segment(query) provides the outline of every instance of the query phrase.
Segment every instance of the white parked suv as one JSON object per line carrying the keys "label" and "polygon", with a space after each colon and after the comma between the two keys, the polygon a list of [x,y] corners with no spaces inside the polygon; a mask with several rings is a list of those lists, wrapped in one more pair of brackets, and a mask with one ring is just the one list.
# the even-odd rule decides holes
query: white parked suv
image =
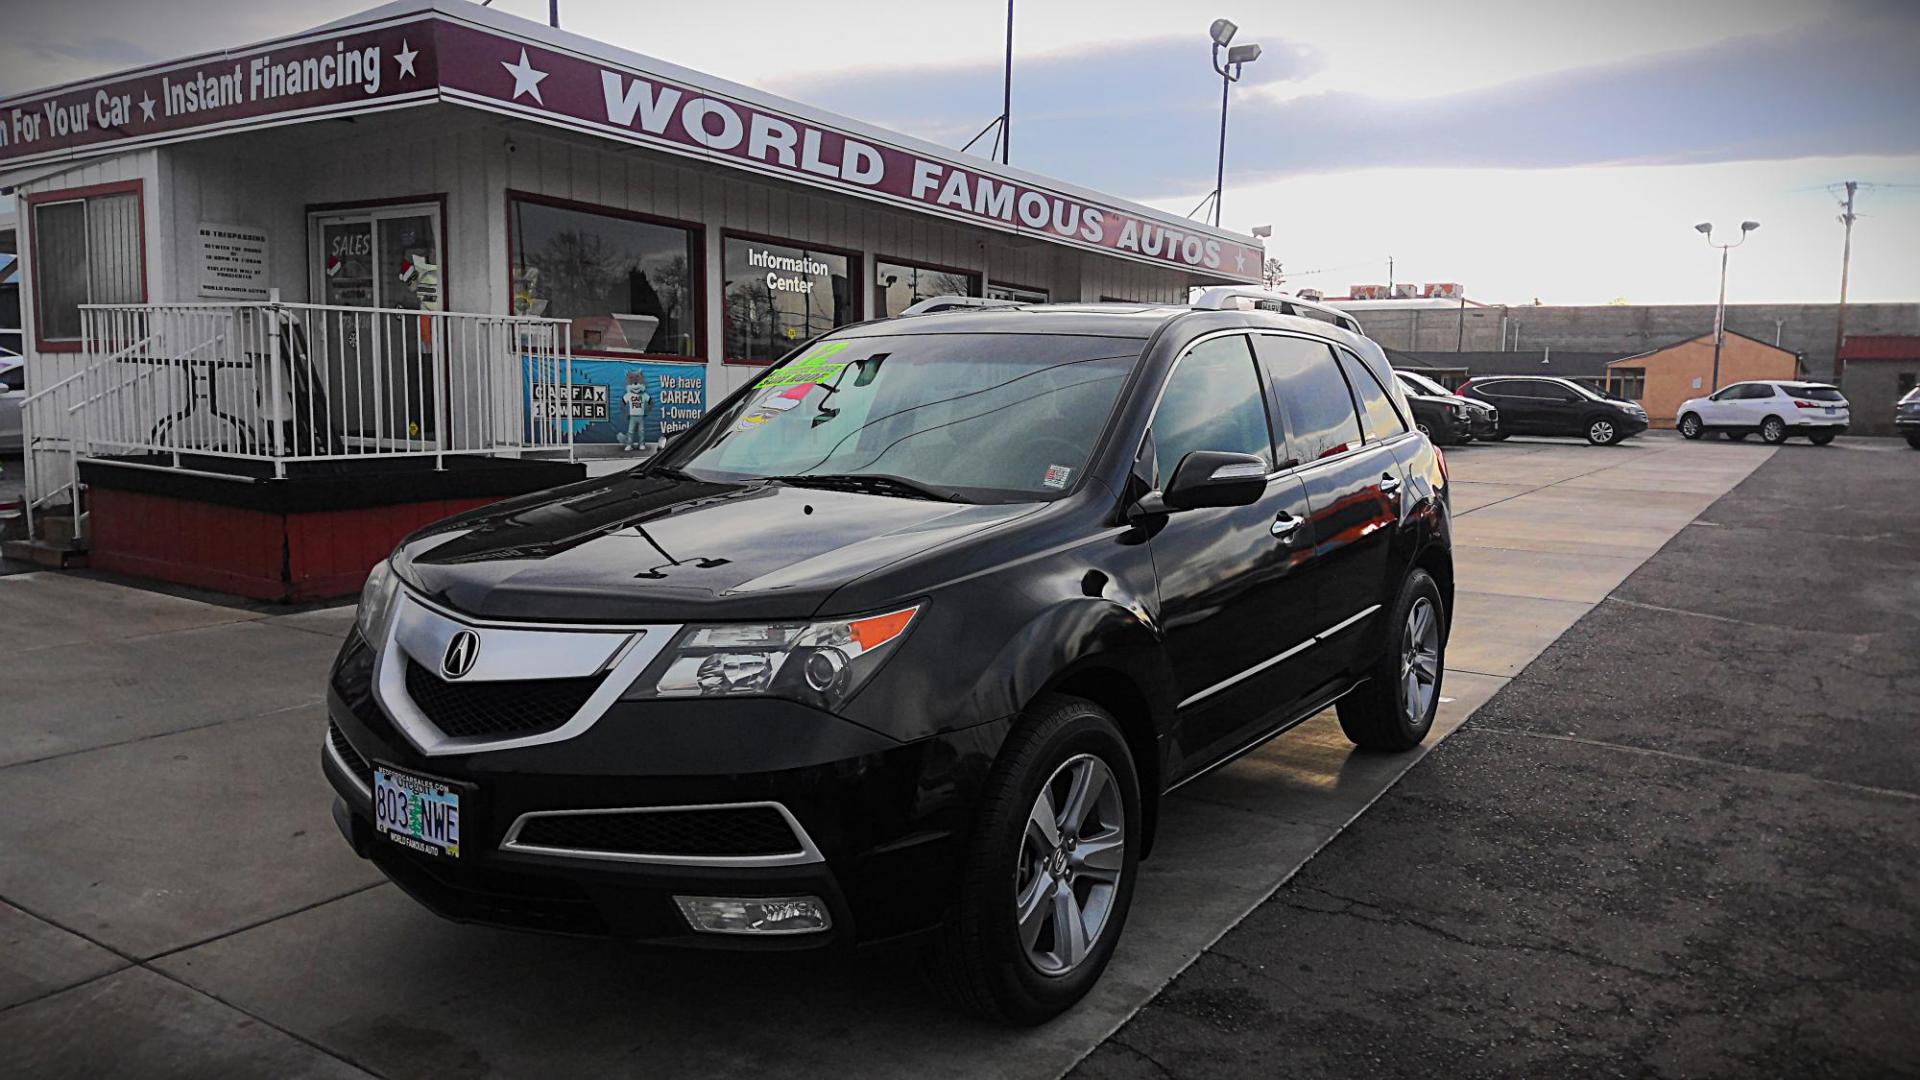
{"label": "white parked suv", "polygon": [[1765,443],[1776,445],[1795,435],[1804,435],[1815,445],[1825,445],[1847,430],[1850,420],[1849,404],[1837,388],[1827,384],[1800,381],[1766,380],[1731,384],[1706,397],[1694,398],[1682,403],[1676,413],[1676,425],[1683,437],[1696,440],[1708,432],[1721,431],[1736,441],[1757,432]]}

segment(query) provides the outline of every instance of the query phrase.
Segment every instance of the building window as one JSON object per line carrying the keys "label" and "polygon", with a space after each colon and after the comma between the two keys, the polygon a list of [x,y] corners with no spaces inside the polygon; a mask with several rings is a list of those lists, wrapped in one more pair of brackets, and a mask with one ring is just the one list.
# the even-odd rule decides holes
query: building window
{"label": "building window", "polygon": [[1611,391],[1618,396],[1638,401],[1645,398],[1645,368],[1631,369],[1618,368],[1611,371]]}
{"label": "building window", "polygon": [[976,297],[981,295],[981,278],[979,274],[880,259],[875,262],[873,317],[890,317],[899,314],[912,304],[927,299],[944,296],[961,296]]}
{"label": "building window", "polygon": [[698,355],[699,242],[694,228],[605,211],[557,205],[525,197],[512,197],[509,202],[512,303],[513,314],[571,320],[571,343],[577,352],[690,358]]}
{"label": "building window", "polygon": [[139,191],[128,190],[77,198],[37,201],[32,204],[33,286],[37,337],[44,342],[78,341],[82,334],[81,304],[135,304],[144,301],[143,243]]}
{"label": "building window", "polygon": [[850,266],[856,261],[845,253],[730,235],[723,240],[725,359],[729,362],[768,363],[779,358],[796,345],[857,319]]}
{"label": "building window", "polygon": [[986,296],[991,299],[1005,300],[1029,304],[1045,304],[1051,302],[1048,290],[1028,288],[1004,283],[992,283],[986,287]]}

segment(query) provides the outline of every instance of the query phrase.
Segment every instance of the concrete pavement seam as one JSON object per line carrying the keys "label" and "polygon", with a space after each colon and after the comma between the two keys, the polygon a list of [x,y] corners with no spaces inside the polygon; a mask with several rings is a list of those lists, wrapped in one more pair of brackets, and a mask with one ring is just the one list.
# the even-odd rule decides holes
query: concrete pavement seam
{"label": "concrete pavement seam", "polygon": [[1920,793],[1902,791],[1832,779],[1644,747],[1639,747],[1566,735],[1559,735],[1483,724],[1474,726],[1475,731],[1534,738],[1655,757],[1694,764],[1711,766],[1822,785],[1834,786],[1855,792],[1890,797],[1906,801],[1920,802]]}
{"label": "concrete pavement seam", "polygon": [[306,709],[325,702],[323,696],[312,700],[257,713],[217,720],[162,732],[153,733],[115,742],[63,751],[45,756],[0,764],[0,770],[57,760],[73,756],[137,744],[174,735],[206,730],[215,727],[271,717],[283,713]]}
{"label": "concrete pavement seam", "polygon": [[1729,624],[1767,630],[1786,630],[1801,633],[1809,633],[1862,641],[1878,636],[1876,632],[1850,633],[1800,625],[1762,622],[1624,599],[1610,594],[1604,601],[1636,609],[1687,616]]}

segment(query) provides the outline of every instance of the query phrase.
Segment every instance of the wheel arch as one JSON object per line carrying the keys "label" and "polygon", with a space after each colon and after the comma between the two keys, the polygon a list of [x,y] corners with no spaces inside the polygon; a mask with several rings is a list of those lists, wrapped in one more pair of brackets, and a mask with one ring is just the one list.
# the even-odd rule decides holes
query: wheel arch
{"label": "wheel arch", "polygon": [[1122,666],[1112,663],[1110,658],[1092,658],[1057,674],[1042,688],[1041,693],[1057,693],[1081,698],[1094,703],[1114,717],[1133,757],[1140,789],[1143,836],[1141,855],[1143,861],[1151,852],[1156,831],[1162,781],[1159,726],[1150,696]]}

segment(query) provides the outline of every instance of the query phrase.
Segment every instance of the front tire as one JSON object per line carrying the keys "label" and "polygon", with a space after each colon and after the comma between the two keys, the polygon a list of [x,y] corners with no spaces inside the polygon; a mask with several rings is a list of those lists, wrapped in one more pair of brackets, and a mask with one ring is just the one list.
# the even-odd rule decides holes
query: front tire
{"label": "front tire", "polygon": [[1143,838],[1137,773],[1128,747],[1113,718],[1093,702],[1062,695],[1045,695],[1028,709],[1004,745],[987,783],[954,910],[941,936],[934,975],[942,991],[959,1006],[986,1018],[1021,1025],[1040,1024],[1079,1002],[1098,980],[1116,948],[1128,912]]}
{"label": "front tire", "polygon": [[1704,425],[1696,414],[1688,413],[1680,419],[1679,430],[1681,435],[1688,440],[1696,440],[1702,437],[1704,430]]}
{"label": "front tire", "polygon": [[1788,431],[1784,422],[1778,417],[1770,417],[1764,420],[1759,430],[1762,441],[1769,445],[1781,445],[1788,439]]}
{"label": "front tire", "polygon": [[1382,640],[1381,654],[1367,672],[1367,681],[1339,700],[1336,709],[1343,732],[1358,748],[1398,753],[1418,746],[1430,731],[1440,698],[1445,668],[1447,625],[1441,594],[1432,577],[1418,567],[1409,574],[1392,609]]}
{"label": "front tire", "polygon": [[1906,440],[1909,446],[1914,449],[1920,450],[1920,433],[1910,433],[1906,435]]}
{"label": "front tire", "polygon": [[1586,428],[1586,438],[1593,445],[1611,445],[1620,441],[1624,437],[1614,422],[1605,418],[1591,419]]}

